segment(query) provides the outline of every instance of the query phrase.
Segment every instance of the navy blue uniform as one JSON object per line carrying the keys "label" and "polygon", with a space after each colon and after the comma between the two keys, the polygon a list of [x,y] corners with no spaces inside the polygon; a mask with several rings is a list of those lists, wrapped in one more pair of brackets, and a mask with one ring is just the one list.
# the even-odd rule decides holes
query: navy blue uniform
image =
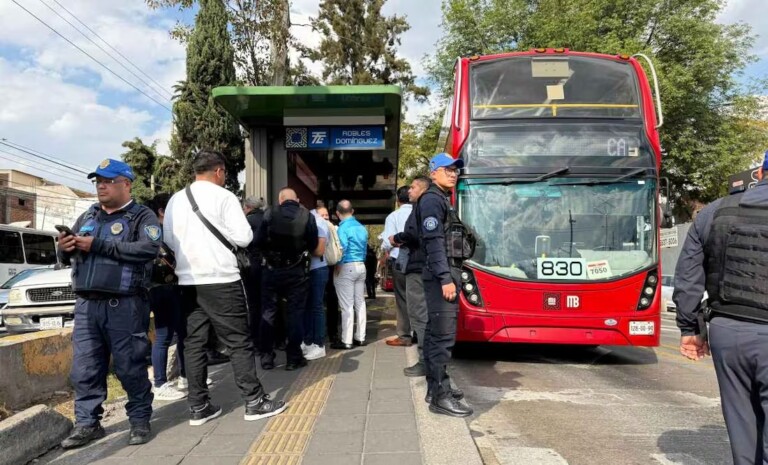
{"label": "navy blue uniform", "polygon": [[[259,335],[259,347],[263,366],[274,361],[275,324],[277,319],[278,297],[287,299],[285,320],[288,339],[286,350],[288,363],[299,363],[303,358],[300,346],[304,339],[303,315],[309,290],[309,252],[315,250],[318,244],[318,235],[317,224],[313,215],[305,211],[297,201],[288,200],[265,216],[254,239],[255,247],[265,255],[265,266],[262,272],[262,312]],[[272,216],[282,215],[285,222],[297,221],[302,214],[306,215],[306,223],[300,226],[303,230],[293,235],[287,230],[276,230],[279,219]],[[271,241],[279,235],[282,240]]]}
{"label": "navy blue uniform", "polygon": [[[723,412],[731,444],[734,465],[768,463],[768,430],[765,423],[768,416],[768,327],[765,322],[749,318],[741,318],[728,314],[728,299],[722,299],[722,291],[713,296],[710,291],[709,300],[713,308],[709,331],[710,345],[720,390]],[[712,256],[713,225],[719,210],[727,198],[717,200],[700,211],[689,231],[676,267],[674,299],[677,306],[677,324],[683,336],[700,334],[699,322],[700,303],[706,288],[713,289],[717,284],[714,274],[708,279],[707,268],[716,257]],[[748,209],[768,209],[768,180],[764,180],[742,195],[739,206]],[[760,294],[764,306],[768,306],[768,295]],[[762,252],[759,247],[749,254],[754,258]],[[744,294],[750,290],[745,287]]]}
{"label": "navy blue uniform", "polygon": [[428,316],[423,345],[423,354],[429,393],[436,399],[449,393],[451,388],[447,368],[455,342],[458,311],[458,299],[448,303],[443,297],[442,286],[454,282],[458,293],[460,286],[459,262],[450,263],[446,253],[445,226],[450,219],[449,214],[450,204],[448,198],[450,194],[433,185],[419,200],[416,213],[420,231],[420,241],[425,261],[425,265],[422,275]]}
{"label": "navy blue uniform", "polygon": [[93,426],[99,422],[103,411],[102,404],[107,398],[107,374],[111,354],[115,371],[128,395],[127,414],[132,425],[148,423],[151,417],[153,396],[146,368],[146,360],[150,347],[148,336],[149,312],[147,294],[153,261],[160,247],[161,231],[157,218],[151,210],[132,202],[124,208],[108,215],[97,203],[79,217],[72,228],[77,236],[94,236],[90,252],[60,253],[62,261],[72,265],[73,289],[78,296],[75,307],[75,321],[73,333],[73,364],[70,378],[75,390],[75,412],[77,426]]}

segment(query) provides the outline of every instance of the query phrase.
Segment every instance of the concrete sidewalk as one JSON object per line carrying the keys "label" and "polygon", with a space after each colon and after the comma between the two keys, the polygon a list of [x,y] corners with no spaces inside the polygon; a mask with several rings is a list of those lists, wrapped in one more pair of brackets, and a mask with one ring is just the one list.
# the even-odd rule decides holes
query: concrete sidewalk
{"label": "concrete sidewalk", "polygon": [[[152,424],[154,436],[150,443],[137,447],[126,446],[128,425],[126,420],[107,426],[108,437],[81,450],[52,452],[37,462],[64,465],[88,463],[106,465],[164,465],[168,464],[265,465],[369,465],[394,463],[398,465],[481,465],[481,461],[465,420],[430,414],[424,401],[425,379],[406,378],[401,370],[416,359],[415,347],[407,349],[387,346],[383,339],[394,334],[394,299],[387,299],[369,307],[368,337],[369,345],[346,351],[329,351],[327,357],[310,363],[309,367],[288,373],[279,365],[273,370],[259,373],[263,383],[273,397],[286,400],[290,406],[283,414],[264,421],[248,422],[243,420],[244,408],[228,364],[212,371],[212,399],[225,410],[221,417],[200,427],[189,427],[186,401],[155,403],[156,409]],[[284,363],[284,353],[278,351],[278,361]]]}

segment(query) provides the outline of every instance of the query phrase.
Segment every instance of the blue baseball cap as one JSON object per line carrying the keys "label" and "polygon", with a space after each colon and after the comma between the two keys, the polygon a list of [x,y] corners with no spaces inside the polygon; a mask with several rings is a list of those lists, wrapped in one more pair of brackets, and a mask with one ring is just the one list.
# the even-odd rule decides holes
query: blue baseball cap
{"label": "blue baseball cap", "polygon": [[768,170],[768,150],[766,150],[764,154],[764,160],[762,164],[762,169],[764,170]]}
{"label": "blue baseball cap", "polygon": [[99,176],[105,178],[112,179],[121,176],[128,178],[132,181],[135,180],[135,176],[131,168],[127,163],[113,159],[104,159],[99,165],[94,172],[88,174],[87,178],[90,179]]}
{"label": "blue baseball cap", "polygon": [[430,172],[437,170],[437,168],[454,166],[459,169],[463,168],[464,162],[462,158],[455,159],[446,153],[439,153],[431,158],[429,164],[429,168]]}

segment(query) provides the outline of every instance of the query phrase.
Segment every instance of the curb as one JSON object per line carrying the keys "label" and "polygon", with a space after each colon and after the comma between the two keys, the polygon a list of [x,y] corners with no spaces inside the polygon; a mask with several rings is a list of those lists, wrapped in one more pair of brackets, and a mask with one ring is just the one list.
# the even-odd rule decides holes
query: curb
{"label": "curb", "polygon": [[48,406],[42,405],[36,405],[10,417],[0,423],[0,465],[11,465],[29,462],[59,444],[68,434],[72,427],[71,421]]}
{"label": "curb", "polygon": [[[423,401],[426,394],[426,380],[422,377],[409,379],[417,421],[417,427],[422,447],[425,465],[479,465],[483,464],[477,445],[473,439],[468,425],[465,419],[432,414],[429,410],[428,405]],[[416,345],[406,348],[406,356],[409,366],[419,361]]]}

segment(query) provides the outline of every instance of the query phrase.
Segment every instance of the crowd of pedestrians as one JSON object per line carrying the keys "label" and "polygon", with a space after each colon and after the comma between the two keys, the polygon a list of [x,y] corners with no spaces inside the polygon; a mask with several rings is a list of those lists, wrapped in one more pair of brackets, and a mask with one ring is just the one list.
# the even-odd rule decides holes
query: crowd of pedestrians
{"label": "crowd of pedestrians", "polygon": [[[174,195],[159,194],[141,207],[131,197],[131,185],[135,177],[127,163],[106,159],[92,175],[100,201],[79,218],[72,229],[59,234],[61,259],[73,265],[73,288],[77,295],[72,381],[76,392],[76,429],[61,445],[66,448],[78,447],[105,435],[100,425],[109,355],[114,359],[115,370],[128,395],[127,411],[131,425],[130,445],[148,442],[153,399],[178,400],[187,397],[191,426],[200,426],[222,414],[222,409],[209,393],[208,366],[224,359],[230,363],[245,407],[244,420],[251,421],[279,414],[288,407],[283,401],[271,399],[256,373],[257,362],[264,370],[276,369],[276,350],[286,350],[285,370],[297,370],[326,355],[326,344],[339,351],[366,345],[367,298],[375,297],[376,256],[369,244],[368,230],[357,220],[351,201],[341,200],[334,206],[339,225],[332,224],[327,206],[319,201],[311,211],[302,205],[295,191],[286,187],[279,192],[277,205],[268,208],[263,199],[248,197],[242,203],[225,187],[226,163],[221,153],[201,150],[193,159],[194,182]],[[445,366],[430,375],[428,351],[421,348],[429,341],[428,305],[423,282],[431,269],[425,257],[423,224],[413,206],[431,186],[430,178],[417,178],[410,186],[397,189],[398,208],[387,219],[381,247],[395,274],[397,336],[386,343],[397,346],[419,345],[419,363],[405,369],[405,376],[439,377],[438,386],[446,385]],[[150,310],[154,315],[156,336],[151,352],[154,379],[148,381],[144,361],[150,346],[147,336]],[[170,370],[179,376],[174,380],[168,370],[169,346],[177,343],[177,365]],[[114,325],[115,308],[125,321]],[[443,390],[437,387],[430,391],[442,398]],[[465,413],[455,408],[447,414]]]}

